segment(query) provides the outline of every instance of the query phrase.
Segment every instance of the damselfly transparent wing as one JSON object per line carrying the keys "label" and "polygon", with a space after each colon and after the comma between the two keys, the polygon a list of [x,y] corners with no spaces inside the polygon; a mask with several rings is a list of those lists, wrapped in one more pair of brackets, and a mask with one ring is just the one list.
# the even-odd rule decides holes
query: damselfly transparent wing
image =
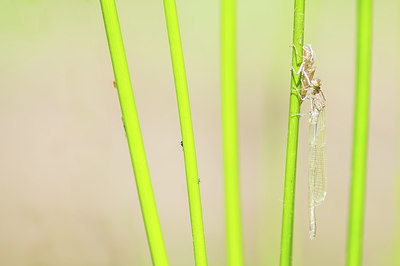
{"label": "damselfly transparent wing", "polygon": [[317,206],[323,202],[326,196],[327,182],[326,159],[325,151],[326,137],[326,129],[325,110],[324,108],[316,114],[315,121],[310,121],[309,138],[309,175],[308,179],[309,185],[309,191],[311,198],[316,206]]}
{"label": "damselfly transparent wing", "polygon": [[309,203],[309,225],[310,239],[314,239],[316,236],[316,221],[315,208],[324,201],[326,194],[326,186],[327,180],[325,158],[325,137],[326,133],[325,118],[325,110],[323,106],[321,109],[317,109],[315,104],[311,113],[309,133],[309,168],[308,187],[309,193],[308,197]]}

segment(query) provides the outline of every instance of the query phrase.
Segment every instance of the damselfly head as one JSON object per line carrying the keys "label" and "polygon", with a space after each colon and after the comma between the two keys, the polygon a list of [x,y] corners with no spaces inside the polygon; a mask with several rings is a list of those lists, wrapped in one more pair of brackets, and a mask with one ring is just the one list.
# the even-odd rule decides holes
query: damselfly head
{"label": "damselfly head", "polygon": [[320,88],[322,85],[321,80],[319,79],[314,79],[310,81],[312,82],[311,83],[315,90],[320,90]]}

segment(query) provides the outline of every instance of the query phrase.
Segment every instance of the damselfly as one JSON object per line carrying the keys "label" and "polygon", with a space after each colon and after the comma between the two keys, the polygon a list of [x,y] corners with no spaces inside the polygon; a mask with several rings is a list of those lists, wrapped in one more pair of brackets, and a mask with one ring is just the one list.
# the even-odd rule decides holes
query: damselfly
{"label": "damselfly", "polygon": [[[302,102],[307,99],[310,99],[311,107],[309,123],[309,149],[308,172],[308,181],[309,225],[310,239],[314,239],[316,236],[316,221],[315,208],[324,201],[326,194],[327,173],[326,168],[325,143],[326,127],[325,114],[326,100],[321,89],[321,81],[318,79],[314,79],[314,76],[316,69],[314,65],[315,61],[315,54],[310,44],[302,47],[303,51],[303,61],[299,68],[298,72],[293,72],[299,75],[301,72],[301,83],[300,98]],[[292,46],[295,50],[296,55],[299,56],[295,46]]]}
{"label": "damselfly", "polygon": [[313,86],[309,94],[310,95],[311,109],[309,123],[309,156],[308,175],[309,221],[310,239],[314,239],[316,236],[316,224],[315,207],[321,204],[324,200],[326,196],[326,190],[327,178],[325,148],[326,125],[325,114],[326,100],[321,89],[321,81],[317,79],[312,81]]}

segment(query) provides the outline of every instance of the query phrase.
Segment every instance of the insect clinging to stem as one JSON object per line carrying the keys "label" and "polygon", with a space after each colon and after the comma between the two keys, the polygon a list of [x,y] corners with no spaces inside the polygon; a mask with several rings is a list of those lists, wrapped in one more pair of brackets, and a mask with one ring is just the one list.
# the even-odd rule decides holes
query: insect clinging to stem
{"label": "insect clinging to stem", "polygon": [[293,67],[293,65],[291,68],[293,72],[297,75],[302,74],[301,79],[301,86],[300,95],[301,101],[305,100],[307,96],[307,90],[312,89],[312,85],[311,82],[313,79],[316,69],[314,65],[315,61],[315,53],[312,48],[310,44],[302,46],[303,51],[303,55],[301,56],[298,53],[297,49],[294,45],[290,45],[295,51],[296,56],[300,57],[304,60],[303,61],[300,66],[298,71],[296,72]]}
{"label": "insect clinging to stem", "polygon": [[[302,47],[303,51],[302,62],[297,72],[292,68],[293,73],[297,75],[301,74],[301,82],[300,97],[301,103],[307,99],[310,99],[311,108],[309,122],[309,144],[308,167],[308,196],[309,218],[309,233],[310,239],[315,239],[316,235],[316,221],[315,208],[325,200],[326,193],[327,173],[326,169],[325,142],[326,129],[325,114],[326,100],[321,88],[321,81],[318,79],[313,79],[317,68],[314,66],[315,60],[315,54],[310,44]],[[292,45],[295,50],[296,55],[299,56],[297,52],[296,47]]]}

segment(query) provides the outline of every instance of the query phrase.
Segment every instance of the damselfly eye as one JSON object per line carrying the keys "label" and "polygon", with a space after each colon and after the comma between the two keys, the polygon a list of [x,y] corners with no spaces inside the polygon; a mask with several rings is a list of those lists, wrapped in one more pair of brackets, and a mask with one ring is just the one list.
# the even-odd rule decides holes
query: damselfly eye
{"label": "damselfly eye", "polygon": [[322,84],[320,79],[315,79],[311,81],[312,85],[317,88],[314,89],[320,88],[318,87],[321,87]]}

